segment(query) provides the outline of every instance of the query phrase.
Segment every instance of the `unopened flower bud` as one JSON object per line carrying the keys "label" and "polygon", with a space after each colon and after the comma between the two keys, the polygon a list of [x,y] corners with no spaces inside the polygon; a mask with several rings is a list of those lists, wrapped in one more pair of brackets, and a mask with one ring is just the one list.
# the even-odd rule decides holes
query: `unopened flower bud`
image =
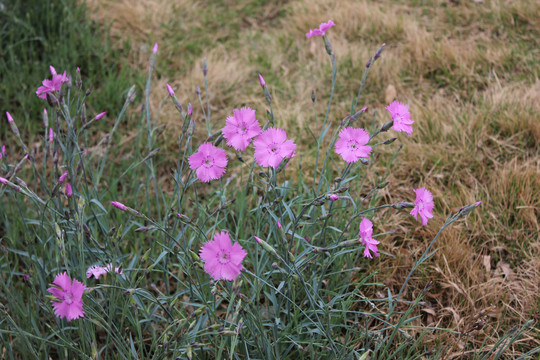
{"label": "unopened flower bud", "polygon": [[156,42],[153,47],[152,53],[155,54],[158,52],[158,43]]}
{"label": "unopened flower bud", "polygon": [[19,131],[18,128],[15,123],[13,118],[9,112],[6,112],[8,122],[10,126],[13,133],[17,136],[19,135]]}
{"label": "unopened flower bud", "polygon": [[397,138],[395,137],[391,137],[393,138],[390,138],[384,141],[383,144],[386,145],[393,143]]}
{"label": "unopened flower bud", "polygon": [[26,182],[18,177],[15,177],[15,180],[20,184],[25,187],[28,187]]}
{"label": "unopened flower bud", "polygon": [[208,70],[207,62],[206,58],[204,58],[203,63],[203,69],[202,67],[203,75],[206,76],[208,72]]}
{"label": "unopened flower bud", "polygon": [[391,128],[393,124],[393,120],[389,122],[382,126],[380,131],[383,132],[387,131]]}
{"label": "unopened flower bud", "polygon": [[377,50],[374,56],[373,61],[376,61],[381,55],[383,51],[386,44],[384,42],[381,47]]}
{"label": "unopened flower bud", "polygon": [[94,121],[100,120],[102,118],[106,115],[106,112],[102,112],[95,116]]}
{"label": "unopened flower bud", "polygon": [[329,213],[322,215],[317,218],[316,221],[324,221],[328,219],[332,216],[332,213]]}
{"label": "unopened flower bud", "polygon": [[312,102],[315,103],[316,101],[316,99],[315,90],[312,90],[311,97]]}
{"label": "unopened flower bud", "polygon": [[392,208],[400,210],[400,209],[409,208],[414,208],[415,206],[415,204],[414,203],[406,202],[400,202],[395,204],[394,205],[393,203]]}
{"label": "unopened flower bud", "polygon": [[167,82],[166,87],[168,92],[171,97],[175,96],[175,94],[173,89]]}
{"label": "unopened flower bud", "polygon": [[277,254],[276,250],[263,240],[256,236],[254,236],[254,237],[258,244],[262,246],[265,250],[271,253],[276,256],[277,256]]}
{"label": "unopened flower bud", "polygon": [[5,178],[1,177],[0,178],[0,183],[8,186],[15,190],[15,191],[20,192],[22,191],[21,187],[11,182]]}
{"label": "unopened flower bud", "polygon": [[461,210],[458,211],[459,217],[460,217],[464,216],[468,214],[482,203],[482,201],[480,201],[473,204],[467,205],[459,209]]}
{"label": "unopened flower bud", "polygon": [[369,159],[365,158],[360,158],[361,163],[365,165],[369,165]]}
{"label": "unopened flower bud", "polygon": [[68,175],[68,171],[65,171],[58,179],[58,183],[62,183],[66,181]]}
{"label": "unopened flower bud", "polygon": [[422,296],[425,296],[428,292],[430,288],[432,285],[432,281],[429,281],[426,285],[423,291],[422,292]]}
{"label": "unopened flower bud", "polygon": [[48,138],[50,144],[51,143],[54,141],[54,132],[52,128],[49,128],[49,134]]}
{"label": "unopened flower bud", "polygon": [[262,75],[259,73],[258,75],[260,84],[263,89],[266,87],[266,83]]}
{"label": "unopened flower bud", "polygon": [[47,111],[44,107],[43,112],[43,123],[45,128],[49,127],[48,126],[48,116]]}
{"label": "unopened flower bud", "polygon": [[335,194],[331,194],[329,197],[329,199],[333,202],[339,200],[340,197],[339,196]]}
{"label": "unopened flower bud", "polygon": [[290,160],[290,158],[286,157],[282,159],[276,170],[276,174],[281,172],[288,164]]}
{"label": "unopened flower bud", "polygon": [[197,84],[196,89],[196,93],[199,97],[201,94],[201,90],[199,86]]}
{"label": "unopened flower bud", "polygon": [[192,220],[190,218],[183,214],[179,213],[176,214],[176,215],[182,222],[187,223],[192,223]]}
{"label": "unopened flower bud", "polygon": [[123,211],[127,211],[128,210],[127,206],[126,206],[123,204],[119,202],[113,201],[110,203],[115,207]]}
{"label": "unopened flower bud", "polygon": [[370,57],[367,62],[366,64],[366,68],[370,68],[372,64],[372,59],[373,61],[372,57]]}
{"label": "unopened flower bud", "polygon": [[223,136],[221,133],[214,142],[214,144],[216,147],[219,146],[219,145],[222,141],[224,137]]}
{"label": "unopened flower bud", "polygon": [[147,226],[142,226],[144,227],[140,227],[134,230],[136,232],[144,232],[149,230],[151,228]]}
{"label": "unopened flower bud", "polygon": [[126,98],[126,100],[128,103],[132,103],[134,101],[136,94],[136,87],[134,84],[128,91]]}
{"label": "unopened flower bud", "polygon": [[389,183],[390,182],[387,181],[383,182],[377,185],[377,189],[382,189],[386,187]]}
{"label": "unopened flower bud", "polygon": [[193,108],[191,104],[189,102],[188,107],[188,115],[189,115],[191,116],[193,112]]}
{"label": "unopened flower bud", "polygon": [[332,51],[332,47],[327,37],[325,36],[323,36],[324,44],[325,44],[325,48],[328,54],[331,55],[332,55],[333,49]]}
{"label": "unopened flower bud", "polygon": [[81,88],[82,90],[82,82],[80,69],[78,66],[76,69],[76,85],[80,91]]}
{"label": "unopened flower bud", "polygon": [[71,186],[70,183],[66,183],[65,188],[65,194],[67,198],[71,198],[73,195],[73,191]]}
{"label": "unopened flower bud", "polygon": [[87,120],[86,115],[86,107],[85,103],[82,104],[81,115],[81,120],[83,125],[85,125]]}

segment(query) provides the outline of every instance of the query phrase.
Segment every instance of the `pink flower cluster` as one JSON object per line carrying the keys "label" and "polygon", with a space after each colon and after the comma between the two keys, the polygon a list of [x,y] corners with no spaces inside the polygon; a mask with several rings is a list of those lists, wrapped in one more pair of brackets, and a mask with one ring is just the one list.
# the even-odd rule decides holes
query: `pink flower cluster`
{"label": "pink flower cluster", "polygon": [[50,66],[50,71],[52,76],[51,80],[46,79],[42,81],[42,85],[37,89],[36,94],[39,98],[45,99],[47,98],[47,94],[56,92],[60,90],[63,83],[68,82],[69,80],[65,70],[63,74],[58,74],[53,66]]}
{"label": "pink flower cluster", "polygon": [[[238,151],[245,151],[250,144],[253,143],[255,160],[261,167],[271,167],[276,169],[283,159],[295,156],[296,145],[292,140],[288,140],[285,130],[272,127],[262,131],[255,114],[255,110],[248,107],[233,110],[233,115],[226,118],[226,124],[222,130],[223,137],[225,138],[227,145],[232,147]],[[197,178],[203,182],[207,182],[221,178],[224,174],[228,161],[225,151],[208,142],[199,145],[197,152],[191,155],[188,160],[191,169],[196,171]]]}

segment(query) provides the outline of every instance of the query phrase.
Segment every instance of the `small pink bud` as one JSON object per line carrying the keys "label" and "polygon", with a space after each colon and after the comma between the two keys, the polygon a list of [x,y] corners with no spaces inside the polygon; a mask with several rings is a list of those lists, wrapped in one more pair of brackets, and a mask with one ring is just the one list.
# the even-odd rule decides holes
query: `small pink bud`
{"label": "small pink bud", "polygon": [[191,117],[193,110],[193,108],[191,104],[189,102],[188,107],[188,115],[190,115]]}
{"label": "small pink bud", "polygon": [[306,236],[305,239],[309,244],[310,242],[309,237]]}
{"label": "small pink bud", "polygon": [[55,69],[52,65],[49,66],[51,74],[54,76],[58,75],[57,74],[56,70]]}
{"label": "small pink bud", "polygon": [[9,124],[14,123],[14,119],[13,118],[10,114],[9,112],[6,112],[7,117],[8,121]]}
{"label": "small pink bud", "polygon": [[106,112],[101,112],[103,113],[99,113],[98,116],[97,114],[94,120],[96,121],[101,119],[102,118],[106,115]]}
{"label": "small pink bud", "polygon": [[54,132],[52,128],[49,128],[49,141],[51,144],[54,140]]}
{"label": "small pink bud", "polygon": [[153,47],[153,51],[152,49],[153,54],[156,54],[158,51],[158,43],[156,42]]}
{"label": "small pink bud", "polygon": [[62,183],[66,181],[68,175],[68,171],[66,171],[59,177],[58,182],[58,183]]}
{"label": "small pink bud", "polygon": [[262,239],[258,238],[260,237],[254,236],[255,240],[260,244],[264,243],[263,242]]}
{"label": "small pink bud", "polygon": [[368,109],[367,105],[366,107],[363,108],[359,111],[363,112],[366,112]]}
{"label": "small pink bud", "polygon": [[167,82],[166,87],[168,92],[171,97],[175,96],[175,94],[173,89]]}
{"label": "small pink bud", "polygon": [[6,152],[6,147],[4,144],[1,149],[1,152],[4,157]]}
{"label": "small pink bud", "polygon": [[475,206],[477,206],[481,205],[482,201],[479,201],[475,203]]}
{"label": "small pink bud", "polygon": [[8,184],[8,180],[2,177],[0,177],[0,183],[5,184],[3,185],[7,185]]}
{"label": "small pink bud", "polygon": [[73,191],[71,185],[68,183],[66,183],[65,188],[65,194],[67,198],[71,198],[73,195]]}
{"label": "small pink bud", "polygon": [[29,275],[28,274],[24,274],[23,277],[25,281],[28,281],[29,277]]}
{"label": "small pink bud", "polygon": [[266,85],[265,81],[262,75],[260,73],[258,74],[261,87],[264,88]]}
{"label": "small pink bud", "polygon": [[330,200],[334,202],[335,201],[339,200],[340,197],[339,196],[335,194],[331,194],[329,197]]}
{"label": "small pink bud", "polygon": [[277,221],[277,225],[278,229],[280,229],[281,231],[282,227],[282,226],[279,221]]}
{"label": "small pink bud", "polygon": [[123,211],[127,211],[128,210],[126,206],[123,204],[119,202],[113,201],[110,203],[115,207]]}

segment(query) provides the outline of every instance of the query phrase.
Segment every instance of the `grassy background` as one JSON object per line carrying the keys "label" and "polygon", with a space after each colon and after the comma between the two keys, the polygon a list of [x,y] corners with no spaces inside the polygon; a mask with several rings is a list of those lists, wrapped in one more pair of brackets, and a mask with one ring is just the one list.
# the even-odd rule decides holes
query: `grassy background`
{"label": "grassy background", "polygon": [[[267,110],[256,75],[261,71],[271,89],[278,126],[286,128],[306,154],[314,148],[304,129],[316,130],[310,94],[315,89],[319,120],[326,106],[331,81],[329,60],[320,39],[305,40],[305,32],[330,18],[338,25],[328,33],[338,60],[338,80],[330,120],[337,123],[349,112],[351,98],[355,96],[367,58],[385,41],[387,48],[372,70],[361,103],[379,112],[379,121],[390,119],[383,108],[395,98],[408,103],[415,123],[412,137],[399,136],[405,147],[388,180],[391,184],[381,192],[387,203],[411,197],[412,187],[425,186],[434,192],[437,216],[424,228],[412,219],[390,213],[380,231],[397,230],[380,245],[382,250],[392,255],[373,262],[366,271],[378,270],[377,280],[396,293],[412,265],[414,255],[421,254],[448,214],[464,204],[482,200],[482,207],[466,220],[448,229],[436,243],[437,255],[410,280],[405,296],[413,299],[431,279],[435,285],[427,295],[416,325],[446,327],[469,334],[427,337],[432,344],[451,344],[448,357],[486,342],[488,346],[515,325],[540,317],[540,263],[539,228],[540,208],[540,91],[539,72],[540,5],[534,1],[422,1],[406,2],[308,1],[280,2],[246,1],[134,1],[89,0],[89,17],[112,33],[111,42],[95,25],[83,23],[73,14],[71,26],[83,26],[82,32],[64,32],[60,39],[74,39],[72,43],[50,39],[47,51],[42,52],[38,45],[2,46],[2,109],[28,121],[20,129],[32,128],[30,123],[40,123],[36,97],[30,97],[52,65],[73,72],[73,66],[80,65],[84,76],[105,89],[93,105],[95,112],[118,109],[123,98],[115,95],[127,90],[132,81],[139,82],[128,74],[141,73],[147,68],[152,43],[158,41],[160,46],[151,104],[153,111],[160,109],[158,120],[166,126],[157,160],[163,170],[159,176],[164,190],[168,190],[170,177],[168,170],[178,154],[175,142],[182,123],[172,106],[159,107],[166,94],[165,82],[178,87],[176,92],[183,105],[198,103],[195,86],[203,87],[202,62],[207,57],[210,106],[216,129],[233,110],[243,105],[254,107],[261,118]],[[117,136],[116,163],[128,161],[137,118],[132,115]],[[532,330],[512,348],[517,354],[540,344],[538,330]],[[4,30],[2,40],[14,44],[42,44],[25,35]],[[205,128],[199,120],[196,133],[202,140]],[[301,161],[306,170],[313,160],[305,154]],[[202,120],[201,108],[195,105],[195,119]],[[2,17],[5,22],[33,15]],[[383,287],[379,293],[364,295],[383,297],[387,293]],[[125,195],[117,183],[117,194]],[[96,58],[84,55],[96,51]]]}

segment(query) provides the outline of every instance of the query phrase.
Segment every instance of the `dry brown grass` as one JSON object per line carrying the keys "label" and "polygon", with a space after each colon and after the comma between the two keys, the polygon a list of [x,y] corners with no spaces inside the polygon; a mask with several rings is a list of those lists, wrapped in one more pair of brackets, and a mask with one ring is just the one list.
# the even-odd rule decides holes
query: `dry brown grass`
{"label": "dry brown grass", "polygon": [[[160,44],[158,78],[154,83],[152,106],[156,108],[165,95],[165,82],[178,86],[177,94],[182,103],[196,104],[195,87],[204,85],[201,67],[204,56],[208,61],[212,119],[219,124],[237,107],[246,104],[256,109],[260,118],[267,110],[255,73],[263,72],[272,92],[278,124],[294,134],[308,125],[316,132],[310,97],[312,88],[316,90],[319,118],[327,101],[330,82],[329,60],[319,39],[305,40],[304,32],[322,22],[332,18],[338,26],[331,30],[330,38],[338,59],[338,86],[330,119],[343,119],[357,89],[365,62],[381,43],[386,42],[388,46],[370,74],[366,93],[360,101],[384,116],[385,91],[389,85],[395,86],[396,98],[410,103],[416,129],[411,138],[400,137],[406,148],[390,178],[391,184],[386,194],[389,201],[410,198],[410,188],[424,185],[433,190],[439,214],[424,229],[411,220],[393,213],[385,229],[404,229],[384,241],[383,249],[396,257],[377,262],[381,278],[395,293],[412,265],[410,251],[420,254],[444,221],[445,215],[465,204],[483,200],[482,207],[471,216],[445,232],[436,245],[438,252],[427,269],[412,279],[407,291],[408,298],[418,293],[430,279],[435,282],[435,288],[428,296],[422,321],[426,325],[447,326],[469,334],[450,339],[452,353],[465,351],[473,342],[477,347],[488,336],[488,347],[511,326],[532,318],[539,321],[540,261],[539,231],[540,205],[540,94],[539,68],[540,3],[536,1],[428,1],[416,6],[390,1],[371,2],[317,0],[270,4],[247,11],[250,1],[228,2],[228,8],[204,2],[143,0],[131,1],[91,0],[96,19],[104,23],[112,22],[113,33],[121,39],[129,35],[134,43],[133,65],[143,70],[147,65],[149,45],[156,39]],[[160,117],[174,139],[179,119],[172,106],[164,106]],[[517,352],[540,344],[538,331],[533,331],[513,350]],[[222,15],[230,12],[232,20],[207,33],[208,20]],[[305,149],[311,145],[308,136],[298,140]],[[203,119],[196,105],[195,118]],[[200,42],[200,49],[194,48],[193,39]]]}

